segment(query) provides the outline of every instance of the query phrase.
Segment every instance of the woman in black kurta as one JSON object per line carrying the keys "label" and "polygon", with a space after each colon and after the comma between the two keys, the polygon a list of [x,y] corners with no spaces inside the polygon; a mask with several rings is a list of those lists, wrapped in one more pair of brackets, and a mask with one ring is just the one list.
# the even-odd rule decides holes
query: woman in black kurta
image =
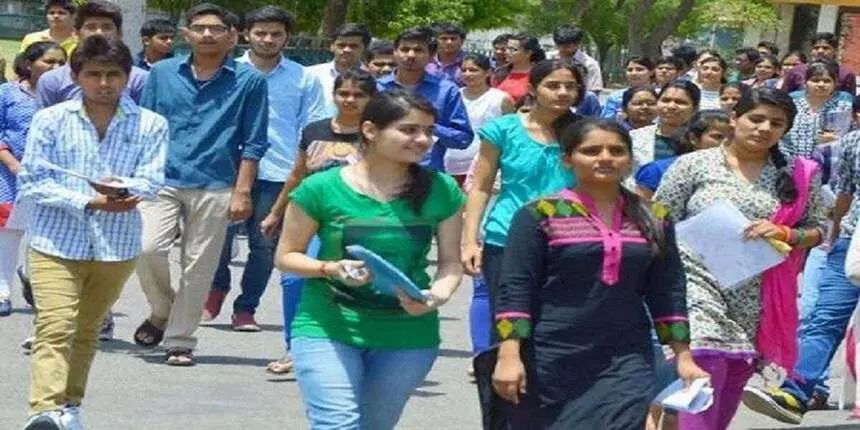
{"label": "woman in black kurta", "polygon": [[662,207],[646,208],[634,194],[624,191],[620,185],[631,164],[630,137],[616,123],[588,118],[569,127],[560,138],[566,158],[579,179],[578,187],[527,204],[517,213],[512,224],[502,272],[496,314],[497,328],[502,342],[492,383],[500,396],[517,404],[526,387],[526,370],[520,355],[520,340],[530,338],[528,385],[540,404],[539,420],[544,428],[643,429],[652,393],[653,381],[651,333],[652,324],[643,304],[647,305],[660,341],[671,345],[677,357],[679,375],[686,380],[708,376],[692,362],[688,347],[689,333],[685,296],[685,281],[671,223]]}

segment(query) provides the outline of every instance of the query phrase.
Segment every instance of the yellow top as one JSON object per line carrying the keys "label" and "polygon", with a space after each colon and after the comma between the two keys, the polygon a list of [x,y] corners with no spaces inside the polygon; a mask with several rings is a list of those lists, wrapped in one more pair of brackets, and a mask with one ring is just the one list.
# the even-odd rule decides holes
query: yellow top
{"label": "yellow top", "polygon": [[[33,43],[45,41],[55,41],[51,37],[48,29],[41,31],[27,34],[22,40],[19,52],[23,52]],[[58,43],[66,53],[67,57],[70,57],[77,45],[79,39],[75,36],[72,36]]]}

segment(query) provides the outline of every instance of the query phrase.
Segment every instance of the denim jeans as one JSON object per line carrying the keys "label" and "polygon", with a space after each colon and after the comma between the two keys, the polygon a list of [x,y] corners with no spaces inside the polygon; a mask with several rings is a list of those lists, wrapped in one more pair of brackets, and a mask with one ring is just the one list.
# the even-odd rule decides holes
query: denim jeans
{"label": "denim jeans", "polygon": [[470,333],[472,345],[473,353],[477,354],[486,349],[490,346],[491,330],[493,317],[490,313],[490,298],[488,285],[483,276],[478,275],[472,278],[473,288],[473,293],[470,305],[469,312]]}
{"label": "denim jeans", "polygon": [[[799,311],[799,323],[798,336],[801,336],[806,327],[810,315],[814,308],[819,295],[819,283],[827,261],[827,250],[821,246],[811,249],[807,257],[803,272],[801,288],[801,293]],[[815,387],[815,393],[828,397],[830,392],[830,388],[827,384],[830,375],[829,366],[822,375],[820,379],[820,383]]]}
{"label": "denim jeans", "polygon": [[806,322],[814,307],[819,295],[818,291],[819,285],[827,260],[827,251],[820,246],[811,249],[808,255],[804,266],[801,287],[801,293],[799,311],[800,326],[799,330],[802,331]]}
{"label": "denim jeans", "polygon": [[[284,272],[281,276],[283,316],[284,338],[287,352],[291,350],[291,324],[295,317],[301,297],[305,279],[292,273]],[[308,244],[306,254],[312,257],[316,257],[320,247],[320,242],[319,237],[315,235]]]}
{"label": "denim jeans", "polygon": [[[243,222],[248,234],[249,254],[241,282],[241,293],[236,299],[233,305],[234,312],[245,312],[254,313],[266,288],[269,279],[274,266],[274,252],[278,239],[266,236],[260,232],[260,223],[269,213],[280,191],[283,187],[283,183],[257,180],[254,185],[251,192],[252,206],[252,215]],[[229,267],[233,240],[241,224],[233,224],[228,228],[221,254],[219,264],[212,283],[212,289],[226,292],[230,291],[231,281],[231,275]]]}
{"label": "denim jeans", "polygon": [[438,348],[418,349],[369,349],[359,348],[328,339],[300,337],[293,339],[292,355],[295,363],[296,377],[300,388],[311,430],[389,430],[395,427],[412,392],[423,382],[438,354]]}
{"label": "denim jeans", "polygon": [[860,290],[849,282],[844,272],[845,260],[850,239],[840,238],[833,244],[819,282],[819,296],[799,339],[799,355],[795,370],[796,377],[785,380],[782,388],[797,397],[800,402],[807,403],[815,388],[822,382],[823,375],[828,368],[837,348],[844,336],[849,321],[857,304]]}

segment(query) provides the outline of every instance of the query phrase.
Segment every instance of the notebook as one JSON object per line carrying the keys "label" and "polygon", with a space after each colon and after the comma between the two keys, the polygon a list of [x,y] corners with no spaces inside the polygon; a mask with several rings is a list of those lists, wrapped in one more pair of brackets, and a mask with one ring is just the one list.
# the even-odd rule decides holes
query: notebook
{"label": "notebook", "polygon": [[359,245],[350,245],[346,247],[347,252],[354,257],[364,262],[373,275],[373,285],[376,290],[383,294],[395,296],[398,289],[414,300],[425,302],[427,299],[420,289],[402,272],[390,263],[377,254]]}

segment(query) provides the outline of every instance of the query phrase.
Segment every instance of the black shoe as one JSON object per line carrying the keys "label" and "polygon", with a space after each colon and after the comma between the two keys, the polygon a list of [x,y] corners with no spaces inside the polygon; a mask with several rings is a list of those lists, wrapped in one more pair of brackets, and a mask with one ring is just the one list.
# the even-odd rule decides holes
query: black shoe
{"label": "black shoe", "polygon": [[30,280],[28,276],[24,272],[23,267],[18,267],[17,272],[19,278],[22,285],[22,295],[24,299],[31,307],[35,308],[34,301],[32,293],[32,288]]}
{"label": "black shoe", "polygon": [[829,396],[828,394],[816,392],[812,396],[810,400],[807,404],[807,410],[810,411],[814,410],[817,411],[821,411],[834,410],[829,403]]}

